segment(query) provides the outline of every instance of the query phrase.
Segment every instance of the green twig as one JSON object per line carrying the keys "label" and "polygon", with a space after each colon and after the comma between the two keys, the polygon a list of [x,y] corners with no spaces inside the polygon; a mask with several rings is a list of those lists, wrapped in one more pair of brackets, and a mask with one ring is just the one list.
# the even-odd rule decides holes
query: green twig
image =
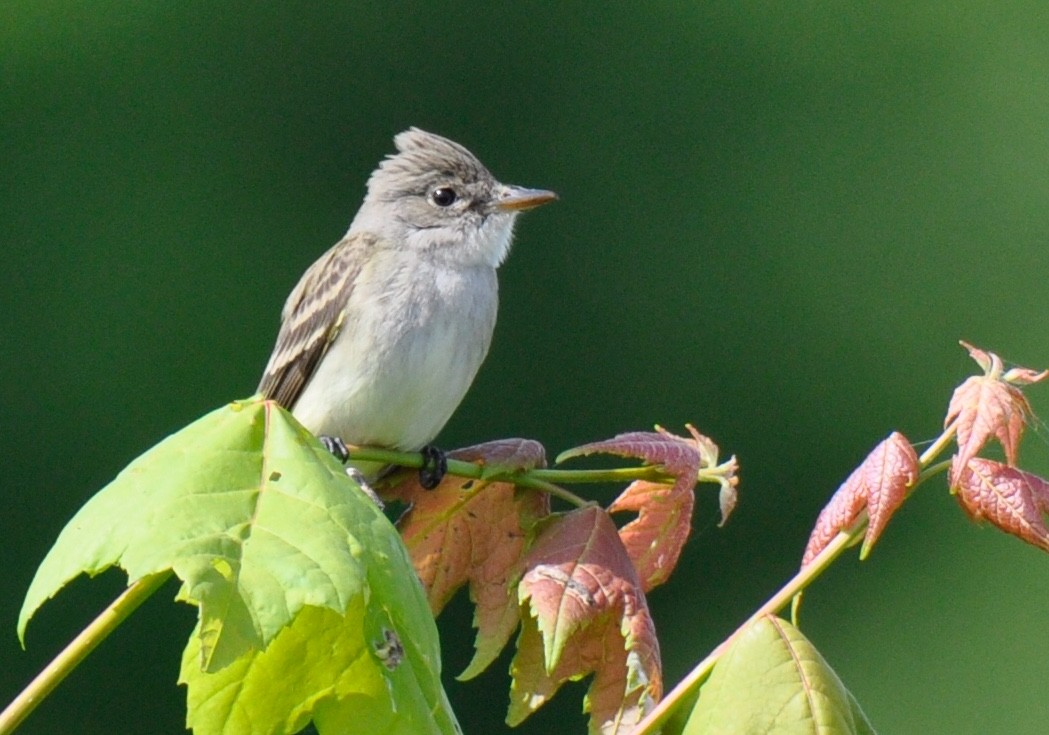
{"label": "green twig", "polygon": [[171,576],[171,572],[162,572],[139,579],[132,584],[67,645],[7,707],[0,715],[0,735],[9,735],[32,712],[85,657]]}
{"label": "green twig", "polygon": [[637,725],[634,735],[650,735],[657,732],[680,703],[694,696],[719,659],[745,629],[764,616],[778,613],[797,595],[813,582],[843,551],[857,541],[866,528],[867,518],[865,510],[849,529],[841,532],[810,563],[804,567],[705,658]]}
{"label": "green twig", "polygon": [[635,480],[647,480],[653,482],[671,482],[675,479],[657,466],[637,466],[607,469],[572,470],[556,469],[537,469],[526,472],[529,476],[549,481],[568,484],[587,483],[608,483],[631,482]]}
{"label": "green twig", "polygon": [[[587,500],[559,486],[541,479],[532,477],[527,485],[528,487],[545,492],[551,495],[580,508],[594,505],[595,501]],[[515,478],[507,478],[512,482]]]}
{"label": "green twig", "polygon": [[[566,484],[628,482],[640,479],[656,482],[674,481],[674,477],[655,465],[604,469],[573,470],[555,469],[521,469],[503,470],[497,466],[487,467],[482,464],[449,458],[447,464],[448,474],[473,479],[502,480],[525,486],[532,486],[531,479]],[[350,448],[351,459],[365,462],[378,462],[416,469],[423,467],[422,455],[417,452],[407,452],[369,447],[354,447]]]}
{"label": "green twig", "polygon": [[[828,545],[706,657],[639,723],[634,735],[650,735],[659,729],[682,702],[694,697],[719,659],[744,630],[764,616],[778,613],[793,599],[793,612],[795,616],[801,593],[840,556],[843,551],[858,542],[868,527],[868,515],[865,508],[847,529],[841,530]],[[949,445],[955,436],[956,428],[952,422],[918,459],[922,469],[908,493],[908,497],[924,482],[949,468],[950,459],[931,464]]]}
{"label": "green twig", "polygon": [[930,446],[919,456],[919,464],[925,467],[943,451],[950,443],[954,439],[957,429],[956,422],[952,422]]}

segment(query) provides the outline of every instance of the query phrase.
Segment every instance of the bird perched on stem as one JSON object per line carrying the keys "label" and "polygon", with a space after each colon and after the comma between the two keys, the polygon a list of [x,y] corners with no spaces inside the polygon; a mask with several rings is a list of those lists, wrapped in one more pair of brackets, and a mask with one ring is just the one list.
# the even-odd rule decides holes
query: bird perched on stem
{"label": "bird perched on stem", "polygon": [[[367,194],[346,235],[308,269],[285,302],[277,341],[257,391],[284,406],[344,462],[347,458],[346,443],[413,451],[423,449],[427,462],[420,474],[423,486],[435,487],[445,472],[444,454],[429,446],[464,397],[488,351],[496,319],[498,300],[496,270],[509,252],[515,218],[523,211],[557,199],[553,192],[500,184],[474,155],[458,143],[414,127],[394,137],[397,153],[388,156],[370,176]],[[368,478],[381,468],[374,465],[356,467]]]}

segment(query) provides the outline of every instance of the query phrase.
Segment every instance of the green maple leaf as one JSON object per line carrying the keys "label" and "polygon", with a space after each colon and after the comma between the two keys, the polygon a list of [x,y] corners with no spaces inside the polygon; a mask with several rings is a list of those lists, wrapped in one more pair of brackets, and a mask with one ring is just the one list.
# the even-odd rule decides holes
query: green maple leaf
{"label": "green maple leaf", "polygon": [[[183,665],[182,680],[190,686],[191,719],[211,681],[257,670],[258,664],[282,655],[293,665],[288,674],[301,680],[297,710],[272,719],[298,721],[323,703],[332,718],[340,697],[378,692],[373,683],[382,682],[382,708],[418,709],[411,702],[422,702],[429,721],[442,721],[441,732],[458,730],[439,683],[439,648],[434,621],[398,534],[376,506],[345,474],[341,466],[292,416],[271,401],[249,400],[226,405],[172,435],[134,461],[74,516],[43,561],[28,591],[19,617],[18,632],[23,641],[27,623],[39,606],[82,572],[93,576],[116,564],[126,571],[130,582],[170,570],[183,581],[177,598],[199,607],[199,624],[185,653],[195,664]],[[331,657],[317,656],[312,634],[331,630],[332,620],[341,621],[340,649],[346,649],[345,638],[357,635],[354,674],[334,688],[311,667],[330,665]],[[239,710],[272,707],[279,680],[271,679],[269,688],[236,683]],[[222,731],[219,722],[231,713],[198,706],[195,729]],[[272,643],[281,644],[266,658]],[[327,622],[317,628],[318,615]]]}
{"label": "green maple leaf", "polygon": [[816,649],[799,630],[778,617],[766,616],[748,627],[724,654],[700,691],[699,698],[683,729],[683,735],[700,735],[704,733],[775,733],[779,735],[809,735],[816,733],[831,735],[874,735],[874,730],[856,700]]}
{"label": "green maple leaf", "polygon": [[366,604],[359,596],[342,617],[327,609],[307,607],[261,652],[252,651],[219,672],[203,672],[198,665],[198,638],[193,637],[183,656],[180,682],[188,686],[187,725],[197,733],[297,733],[312,719],[319,733],[383,733],[387,735],[437,735],[460,732],[435,672],[440,666],[413,638],[399,639],[392,631],[406,628],[397,625],[399,609]]}

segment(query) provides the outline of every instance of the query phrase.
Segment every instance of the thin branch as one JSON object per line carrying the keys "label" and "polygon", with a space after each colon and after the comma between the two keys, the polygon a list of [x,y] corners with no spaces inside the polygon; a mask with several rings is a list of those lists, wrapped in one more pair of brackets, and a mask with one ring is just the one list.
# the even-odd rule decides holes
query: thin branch
{"label": "thin branch", "polygon": [[705,658],[637,725],[634,735],[650,735],[658,731],[681,701],[693,696],[708,676],[718,660],[744,630],[764,616],[777,613],[810,584],[847,548],[856,542],[867,527],[867,516],[865,510],[848,530],[840,532],[809,564],[804,567]]}
{"label": "thin branch", "polygon": [[947,445],[954,439],[957,429],[956,422],[952,422],[944,431],[922,454],[919,458],[919,463],[924,467],[942,452]]}
{"label": "thin branch", "polygon": [[[595,505],[595,501],[585,499],[568,490],[549,482],[536,478],[532,477],[526,486],[549,494],[579,508]],[[507,481],[515,482],[515,478],[510,477]]]}
{"label": "thin branch", "polygon": [[107,607],[65,647],[4,710],[0,715],[0,735],[9,735],[34,710],[83,659],[171,576],[171,572],[162,572],[139,579],[131,585]]}
{"label": "thin branch", "polygon": [[[867,528],[869,519],[866,510],[862,510],[849,528],[842,531],[807,565],[802,569],[705,658],[639,723],[636,735],[646,735],[656,732],[664,723],[681,701],[694,696],[721,656],[745,629],[764,616],[778,613],[793,599],[792,614],[796,616],[801,592],[829,567],[843,551],[860,540]],[[930,465],[944,450],[955,437],[956,427],[952,422],[918,459],[923,469],[908,493],[908,497],[925,481],[950,467],[949,459]]]}
{"label": "thin branch", "polygon": [[[606,469],[557,469],[543,468],[527,470],[523,469],[504,472],[495,471],[481,464],[449,458],[447,462],[447,474],[473,479],[497,480],[510,482],[527,487],[543,488],[532,480],[560,484],[583,484],[631,482],[635,480],[646,480],[654,482],[674,482],[676,478],[655,465],[623,467]],[[419,452],[407,452],[363,446],[351,446],[350,453],[352,460],[384,463],[415,469],[423,467],[423,458]],[[701,471],[700,481],[717,482],[714,478],[705,477]]]}

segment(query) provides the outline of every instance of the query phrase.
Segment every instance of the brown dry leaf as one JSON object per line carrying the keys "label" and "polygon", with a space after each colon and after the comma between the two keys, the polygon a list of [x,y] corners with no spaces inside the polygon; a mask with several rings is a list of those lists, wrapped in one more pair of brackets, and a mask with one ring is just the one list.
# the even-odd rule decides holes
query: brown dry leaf
{"label": "brown dry leaf", "polygon": [[526,569],[518,593],[522,605],[528,605],[511,670],[513,678],[508,724],[516,725],[546,702],[564,682],[595,673],[585,701],[585,710],[591,713],[590,733],[628,733],[661,696],[662,682],[658,642],[641,585],[611,520],[603,510],[589,506],[558,518],[545,527],[526,557]]}
{"label": "brown dry leaf", "polygon": [[[412,506],[396,523],[436,616],[463,584],[469,584],[470,599],[475,603],[474,625],[477,629],[474,658],[459,678],[468,679],[480,673],[496,658],[519,623],[519,608],[515,592],[529,533],[536,520],[549,514],[549,497],[537,492],[517,492],[511,483],[474,480],[447,475],[437,489],[423,490],[414,471],[402,483],[383,494],[387,498],[397,498]],[[543,446],[531,440],[505,439],[449,452],[451,458],[481,463],[493,471],[534,468],[545,464]]]}
{"label": "brown dry leaf", "polygon": [[957,432],[958,452],[952,464],[952,486],[959,469],[965,467],[970,459],[976,456],[992,437],[997,438],[1004,450],[1008,464],[1017,464],[1019,445],[1031,408],[1025,396],[1017,386],[1039,382],[1049,375],[1047,371],[1040,372],[1018,367],[1005,372],[1001,360],[996,354],[984,351],[962,341],[972,357],[986,373],[981,376],[973,376],[964,381],[953,393],[944,425],[948,427],[953,423]]}
{"label": "brown dry leaf", "polygon": [[954,488],[960,505],[974,521],[986,520],[1002,530],[1049,552],[1049,531],[1045,524],[1043,514],[1049,511],[1049,482],[1037,476],[992,460],[977,457],[969,460],[964,469],[956,475]]}
{"label": "brown dry leaf", "polygon": [[920,472],[919,460],[911,444],[901,433],[893,432],[871,452],[838,489],[830,501],[820,513],[803,555],[802,567],[811,562],[839,532],[850,526],[864,507],[868,509],[869,523],[861,550],[861,559],[866,557],[915,482]]}

